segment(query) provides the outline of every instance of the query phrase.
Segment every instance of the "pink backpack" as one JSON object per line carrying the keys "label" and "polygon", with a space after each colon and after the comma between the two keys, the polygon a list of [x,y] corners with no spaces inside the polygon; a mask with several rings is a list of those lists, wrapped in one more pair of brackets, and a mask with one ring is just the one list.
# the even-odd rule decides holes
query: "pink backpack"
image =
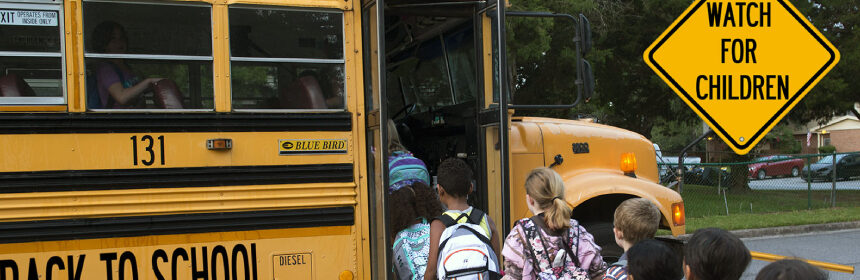
{"label": "pink backpack", "polygon": [[[521,220],[516,223],[521,227],[526,239],[523,245],[527,251],[523,253],[529,256],[533,266],[538,273],[538,279],[545,280],[554,280],[558,279],[573,280],[586,280],[590,279],[587,272],[581,267],[580,262],[577,256],[580,231],[578,225],[575,234],[568,228],[565,232],[566,238],[561,238],[562,244],[554,256],[551,256],[544,245],[546,241],[534,221],[535,217],[525,220]],[[575,244],[573,251],[570,246],[571,242]]]}

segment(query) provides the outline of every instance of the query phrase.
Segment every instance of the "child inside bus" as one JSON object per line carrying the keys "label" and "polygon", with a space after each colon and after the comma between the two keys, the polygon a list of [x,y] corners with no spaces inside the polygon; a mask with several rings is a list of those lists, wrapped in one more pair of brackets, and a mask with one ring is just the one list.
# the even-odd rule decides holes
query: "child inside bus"
{"label": "child inside bus", "polygon": [[756,280],[827,280],[828,276],[825,272],[806,262],[801,260],[791,259],[785,259],[769,264],[761,269],[755,279]]}
{"label": "child inside bus", "polygon": [[517,221],[506,239],[502,253],[505,259],[504,264],[505,279],[543,279],[550,275],[556,278],[579,279],[585,276],[589,279],[598,279],[606,271],[606,265],[600,253],[601,248],[594,242],[594,238],[576,220],[571,218],[571,209],[564,199],[564,182],[558,174],[551,169],[542,167],[532,170],[525,183],[527,206],[534,216]]}
{"label": "child inside bus", "polygon": [[441,205],[432,189],[425,183],[418,181],[410,185],[397,187],[393,190],[389,186],[390,196],[390,207],[395,210],[391,212],[391,231],[396,233],[393,245],[393,261],[394,271],[398,279],[405,280],[415,280],[424,279],[429,251],[430,220],[442,213]]}
{"label": "child inside bus", "polygon": [[[443,213],[442,216],[448,216],[456,223],[460,224],[469,222],[469,217],[473,211],[479,211],[468,204],[467,197],[473,190],[472,181],[472,173],[470,167],[462,160],[455,158],[450,158],[445,160],[438,166],[437,177],[438,184],[437,191],[439,199],[448,210]],[[437,279],[437,264],[439,257],[439,245],[442,234],[446,229],[446,225],[439,219],[435,219],[431,222],[430,233],[430,246],[429,257],[427,263],[427,268],[424,279]],[[495,258],[495,252],[498,252],[498,234],[495,229],[495,223],[485,214],[480,218],[476,219],[483,232],[490,236],[483,236],[489,240],[493,251],[490,257]]]}
{"label": "child inside bus", "polygon": [[681,258],[664,243],[653,239],[647,239],[636,243],[625,252],[629,260],[627,265],[630,277],[618,279],[652,280],[679,280],[683,278],[683,273],[681,268],[682,264]]}
{"label": "child inside bus", "polygon": [[[99,64],[95,69],[95,73],[99,98],[101,107],[106,109],[129,108],[141,108],[142,94],[163,78],[149,78],[141,80],[123,60],[118,58],[113,58]],[[126,32],[120,24],[112,21],[104,21],[94,28],[92,46],[95,52],[99,53],[118,54],[126,53],[128,41]]]}
{"label": "child inside bus", "polygon": [[648,200],[643,198],[634,198],[623,201],[617,208],[614,213],[614,227],[613,229],[616,243],[625,251],[617,262],[610,265],[603,280],[618,280],[625,279],[627,275],[627,251],[635,244],[640,241],[653,238],[658,228],[661,218],[659,208]]}
{"label": "child inside bus", "polygon": [[416,157],[402,145],[398,133],[395,123],[389,119],[387,123],[388,129],[388,137],[389,141],[388,145],[389,185],[389,192],[404,186],[410,185],[416,182],[420,182],[426,185],[430,186],[430,178],[429,173],[424,162]]}
{"label": "child inside bus", "polygon": [[716,228],[707,228],[697,230],[687,242],[684,248],[684,263],[683,267],[685,276],[687,280],[738,280],[742,275],[747,266],[751,260],[751,254],[742,241],[732,234],[724,230]]}

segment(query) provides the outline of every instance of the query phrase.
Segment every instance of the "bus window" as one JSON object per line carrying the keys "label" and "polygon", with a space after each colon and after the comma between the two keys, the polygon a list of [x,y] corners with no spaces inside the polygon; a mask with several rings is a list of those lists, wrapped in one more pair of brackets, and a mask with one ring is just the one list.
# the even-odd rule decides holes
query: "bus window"
{"label": "bus window", "polygon": [[0,104],[64,104],[63,43],[61,6],[52,4],[36,4],[8,3],[0,2]]}
{"label": "bus window", "polygon": [[345,84],[343,34],[343,13],[336,12],[279,10],[270,8],[231,7],[229,12],[230,32],[232,103],[234,109],[274,109],[341,110],[345,108]]}
{"label": "bus window", "polygon": [[210,110],[214,109],[211,31],[211,7],[207,4],[176,4],[93,2],[84,2],[83,10],[84,20],[85,60],[87,75],[87,105],[89,109],[126,109],[149,110],[153,109]]}
{"label": "bus window", "polygon": [[454,91],[455,99],[454,103],[462,103],[475,100],[478,90],[476,77],[477,71],[474,59],[476,55],[474,46],[473,29],[467,28],[453,33],[445,37],[444,42],[446,51],[446,55],[450,69]]}

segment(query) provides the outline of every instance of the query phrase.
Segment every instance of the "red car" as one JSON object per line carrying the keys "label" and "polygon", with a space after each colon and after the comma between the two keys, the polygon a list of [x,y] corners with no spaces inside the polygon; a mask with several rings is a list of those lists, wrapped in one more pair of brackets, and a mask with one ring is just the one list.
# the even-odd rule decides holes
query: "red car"
{"label": "red car", "polygon": [[775,155],[773,156],[768,156],[755,159],[756,163],[748,165],[750,178],[761,179],[765,179],[766,177],[781,176],[788,176],[797,177],[803,169],[805,165],[803,159],[789,157],[784,155]]}

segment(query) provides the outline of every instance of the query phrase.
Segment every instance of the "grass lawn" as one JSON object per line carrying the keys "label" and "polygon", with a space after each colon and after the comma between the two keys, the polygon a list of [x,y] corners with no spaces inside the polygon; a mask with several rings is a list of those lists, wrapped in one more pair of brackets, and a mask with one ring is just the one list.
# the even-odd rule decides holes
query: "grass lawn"
{"label": "grass lawn", "polygon": [[[837,208],[830,208],[830,191],[815,191],[811,193],[812,210],[807,210],[808,204],[808,191],[756,191],[750,190],[738,192],[727,192],[724,200],[722,194],[718,195],[715,187],[695,185],[685,185],[682,195],[685,203],[686,221],[686,232],[691,233],[700,228],[711,227],[717,227],[729,230],[826,223],[852,221],[860,220],[860,191],[837,191]],[[728,205],[729,216],[726,215],[726,205]],[[668,234],[668,231],[662,231],[657,234]]]}
{"label": "grass lawn", "polygon": [[772,213],[750,214],[742,214],[726,216],[715,216],[695,218],[690,218],[686,220],[686,229],[687,233],[691,233],[700,228],[715,227],[722,228],[728,230],[761,228],[796,225],[817,224],[853,221],[860,220],[860,207],[843,207],[841,208],[832,208]]}
{"label": "grass lawn", "polygon": [[[727,207],[729,216],[740,214],[754,214],[780,212],[787,212],[803,210],[808,210],[809,194],[806,190],[790,191],[756,191],[752,190],[740,191],[727,191],[724,201],[723,194],[718,194],[716,187],[696,185],[685,185],[682,194],[685,204],[685,211],[687,219],[715,216],[726,216]],[[836,198],[836,207],[860,207],[860,191],[837,191]],[[831,204],[831,191],[811,191],[811,209],[829,208]]]}

